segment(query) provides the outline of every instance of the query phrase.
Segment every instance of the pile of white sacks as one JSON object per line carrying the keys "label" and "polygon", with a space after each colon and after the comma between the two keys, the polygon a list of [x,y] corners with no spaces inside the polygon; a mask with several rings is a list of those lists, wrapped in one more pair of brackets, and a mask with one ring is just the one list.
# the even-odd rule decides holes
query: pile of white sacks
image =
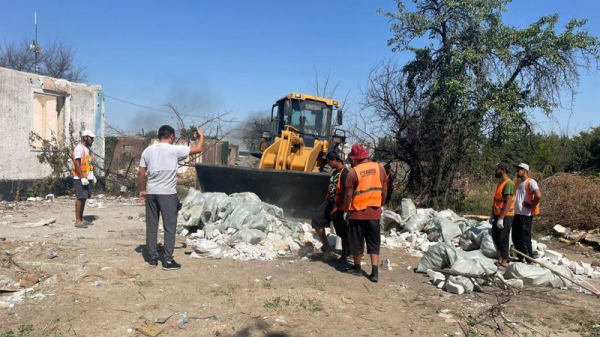
{"label": "pile of white sacks", "polygon": [[[417,209],[410,199],[403,199],[401,207],[395,211],[384,210],[381,221],[382,230],[390,236],[382,236],[382,245],[392,249],[402,247],[411,255],[421,257],[416,272],[427,273],[432,283],[442,289],[459,294],[478,291],[486,281],[482,279],[453,276],[447,277],[441,273],[432,271],[435,269],[448,269],[463,274],[495,276],[491,280],[502,281],[512,286],[521,287],[525,285],[548,286],[559,288],[569,288],[574,286],[568,281],[559,277],[544,267],[519,263],[511,263],[501,275],[495,265],[497,253],[491,234],[492,225],[485,221],[479,222],[463,218],[450,210],[437,212],[432,209]],[[574,274],[579,275],[584,274],[595,279],[600,279],[600,268],[594,269],[587,263],[570,261],[555,251],[547,250],[546,245],[533,240],[534,257],[543,261],[552,268],[566,276],[573,278]]]}
{"label": "pile of white sacks", "polygon": [[[280,256],[291,254],[304,256],[312,253],[314,249],[322,246],[320,240],[314,236],[310,225],[285,219],[282,208],[262,202],[254,193],[240,193],[229,195],[222,193],[203,193],[191,188],[183,202],[178,217],[177,231],[179,235],[189,235],[186,244],[193,249],[192,257],[196,258],[204,256],[214,258],[229,258],[239,260],[272,260]],[[330,242],[334,245],[338,237],[328,232]],[[200,229],[197,232],[190,234],[192,228]]]}
{"label": "pile of white sacks", "polygon": [[[410,254],[421,258],[416,271],[428,274],[433,284],[448,291],[461,294],[479,290],[484,280],[474,280],[459,276],[447,277],[431,269],[449,269],[462,273],[476,275],[494,275],[515,286],[530,285],[544,285],[562,288],[573,286],[570,282],[561,279],[545,268],[512,262],[503,274],[498,274],[494,262],[497,254],[491,235],[491,225],[486,221],[479,222],[463,218],[450,210],[437,212],[432,209],[417,209],[410,199],[403,199],[401,207],[395,212],[386,209],[381,217],[382,246],[392,249],[403,248]],[[229,258],[237,260],[272,260],[284,255],[307,256],[323,246],[309,224],[285,219],[282,208],[262,202],[254,193],[240,193],[229,195],[222,193],[202,193],[192,188],[183,202],[178,218],[177,233],[188,237],[186,244],[193,249],[191,257]],[[600,267],[595,270],[589,264],[569,261],[559,253],[546,249],[546,245],[533,241],[534,257],[543,259],[563,274],[571,277],[575,274],[600,279]],[[328,241],[332,247],[339,242],[338,238],[327,229]],[[199,230],[190,234],[192,227]]]}

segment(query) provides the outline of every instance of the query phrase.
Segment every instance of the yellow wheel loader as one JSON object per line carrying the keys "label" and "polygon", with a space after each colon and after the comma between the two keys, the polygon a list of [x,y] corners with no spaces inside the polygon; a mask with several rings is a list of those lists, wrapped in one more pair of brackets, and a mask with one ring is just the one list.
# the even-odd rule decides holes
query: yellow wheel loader
{"label": "yellow wheel loader", "polygon": [[261,159],[258,168],[252,168],[204,164],[196,164],[196,169],[199,187],[204,192],[223,192],[228,194],[242,192],[252,192],[258,195],[262,201],[279,206],[284,209],[286,217],[308,219],[324,199],[327,191],[329,176],[324,170],[326,166],[325,156],[328,151],[339,148],[345,141],[345,132],[339,129],[333,129],[332,116],[336,110],[336,121],[338,126],[342,124],[342,112],[339,108],[339,102],[335,100],[298,93],[292,93],[280,99],[272,106],[270,131],[262,131],[261,152],[252,154]]}

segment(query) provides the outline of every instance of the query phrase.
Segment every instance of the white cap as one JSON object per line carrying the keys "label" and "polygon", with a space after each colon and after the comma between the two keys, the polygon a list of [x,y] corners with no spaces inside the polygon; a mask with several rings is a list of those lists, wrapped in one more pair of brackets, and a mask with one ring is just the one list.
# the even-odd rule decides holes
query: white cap
{"label": "white cap", "polygon": [[529,165],[528,165],[524,163],[519,163],[521,164],[515,165],[515,167],[524,169],[529,172]]}
{"label": "white cap", "polygon": [[83,132],[81,136],[83,137],[88,136],[94,138],[96,137],[92,130],[87,130],[83,131]]}

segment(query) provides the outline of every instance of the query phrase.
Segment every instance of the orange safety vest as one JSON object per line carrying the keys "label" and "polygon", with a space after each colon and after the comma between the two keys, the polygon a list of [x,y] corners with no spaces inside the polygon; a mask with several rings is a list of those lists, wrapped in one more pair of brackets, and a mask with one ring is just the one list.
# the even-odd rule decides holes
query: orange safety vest
{"label": "orange safety vest", "polygon": [[[93,157],[92,153],[86,154],[85,150],[85,148],[83,152],[83,156],[81,159],[81,164],[80,166],[83,177],[79,177],[82,178],[87,178],[88,174],[88,173],[93,171]],[[78,176],[76,171],[75,164],[75,156],[74,151],[76,150],[73,150],[73,176],[76,177]]]}
{"label": "orange safety vest", "polygon": [[375,162],[369,162],[357,165],[354,169],[357,175],[358,181],[358,185],[355,189],[349,211],[359,211],[364,210],[368,207],[382,207],[382,194],[383,188],[381,180],[381,169],[379,164]]}
{"label": "orange safety vest", "polygon": [[[505,181],[497,183],[494,197],[493,202],[493,214],[497,216],[501,216],[505,203],[505,199],[502,193],[506,184],[512,180],[506,179]],[[506,216],[514,216],[514,198],[509,207]]]}
{"label": "orange safety vest", "polygon": [[[526,185],[525,184],[526,193],[530,199],[530,204],[532,204],[534,198],[534,194],[531,192],[530,187],[530,182],[531,178],[529,178],[525,181]],[[533,211],[532,209],[532,214],[536,216],[540,214],[540,210],[539,203],[538,204]],[[517,190],[522,181],[518,180],[517,187],[516,186]]]}
{"label": "orange safety vest", "polygon": [[339,205],[338,207],[338,211],[344,211],[345,207],[343,202],[344,196],[341,192],[341,183],[343,171],[347,169],[344,165],[340,171],[339,173],[337,182],[336,187],[336,193],[334,197],[334,203],[335,205]]}

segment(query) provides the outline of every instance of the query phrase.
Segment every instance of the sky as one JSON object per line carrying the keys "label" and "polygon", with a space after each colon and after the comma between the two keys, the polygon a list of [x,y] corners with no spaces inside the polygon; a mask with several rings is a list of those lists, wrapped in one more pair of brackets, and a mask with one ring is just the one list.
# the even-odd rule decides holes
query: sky
{"label": "sky", "polygon": [[[312,92],[316,72],[323,76],[330,74],[333,83],[339,83],[337,98],[341,100],[347,95],[350,109],[358,109],[369,73],[378,62],[387,58],[402,64],[413,57],[408,53],[394,53],[386,42],[391,37],[389,20],[375,11],[379,8],[394,12],[395,2],[391,0],[333,0],[281,1],[277,0],[149,1],[71,1],[57,2],[37,0],[23,1],[0,0],[0,42],[7,43],[34,38],[33,15],[37,12],[39,44],[58,39],[76,48],[78,62],[86,67],[87,83],[101,85],[107,96],[161,110],[168,102],[194,116],[227,111],[241,121],[255,113],[267,114],[275,100],[292,92]],[[586,27],[592,35],[600,37],[600,1],[584,0],[516,0],[508,6],[504,21],[511,26],[524,27],[543,15],[559,13],[562,26],[571,18],[590,19]],[[600,88],[600,74],[583,72],[576,101],[556,111],[552,120],[536,113],[535,119],[538,130],[575,133],[600,125],[600,109],[596,103]],[[106,122],[132,134],[171,122],[169,114],[106,98]],[[200,122],[199,118],[192,117],[193,122]]]}

